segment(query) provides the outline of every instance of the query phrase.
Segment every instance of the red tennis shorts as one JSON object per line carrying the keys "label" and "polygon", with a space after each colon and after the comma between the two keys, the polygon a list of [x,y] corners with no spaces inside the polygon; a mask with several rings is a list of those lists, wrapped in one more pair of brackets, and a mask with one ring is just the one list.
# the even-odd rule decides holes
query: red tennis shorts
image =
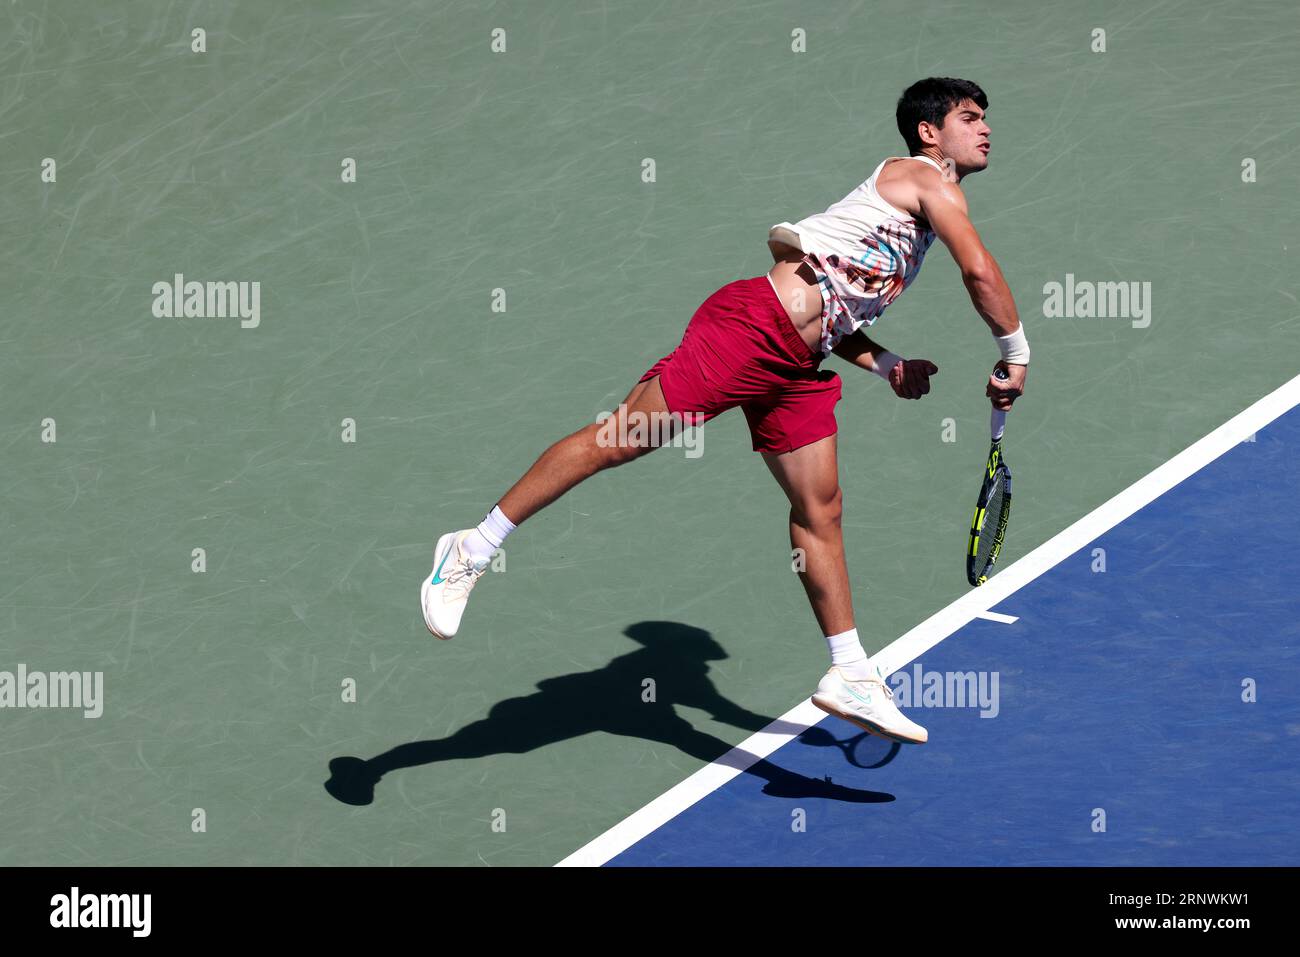
{"label": "red tennis shorts", "polygon": [[841,381],[834,371],[817,369],[823,357],[809,348],[795,328],[766,275],[727,283],[711,295],[694,313],[677,348],[654,365],[638,381],[645,381],[657,375],[670,413],[695,413],[694,422],[698,425],[735,406],[744,408],[755,451],[779,454],[791,451],[837,433],[834,408],[841,395]]}

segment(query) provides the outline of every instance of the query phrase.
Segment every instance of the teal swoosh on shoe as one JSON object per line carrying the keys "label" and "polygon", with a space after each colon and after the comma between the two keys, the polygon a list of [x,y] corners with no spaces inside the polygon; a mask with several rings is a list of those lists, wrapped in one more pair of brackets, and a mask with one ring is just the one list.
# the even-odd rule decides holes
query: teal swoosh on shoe
{"label": "teal swoosh on shoe", "polygon": [[441,570],[447,559],[455,547],[455,541],[453,540],[452,544],[435,570],[431,583],[435,585],[441,583],[446,580],[440,577]]}
{"label": "teal swoosh on shoe", "polygon": [[859,693],[853,688],[851,684],[846,681],[842,683],[844,688],[852,697],[869,705],[874,704],[869,696],[865,696]]}

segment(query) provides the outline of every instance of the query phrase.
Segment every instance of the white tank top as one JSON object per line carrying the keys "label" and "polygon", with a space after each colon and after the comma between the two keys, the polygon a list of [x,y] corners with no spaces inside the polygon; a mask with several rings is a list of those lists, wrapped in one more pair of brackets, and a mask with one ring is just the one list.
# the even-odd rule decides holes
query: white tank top
{"label": "white tank top", "polygon": [[[821,318],[821,352],[827,356],[843,336],[851,334],[863,325],[872,325],[882,312],[914,279],[936,234],[920,226],[915,218],[885,201],[876,190],[876,179],[891,156],[878,165],[869,178],[844,198],[824,211],[794,223],[784,222],[771,227],[768,238],[783,242],[805,253],[804,260],[815,272],[824,303]],[[943,172],[939,163],[923,155],[902,158],[924,161]]]}

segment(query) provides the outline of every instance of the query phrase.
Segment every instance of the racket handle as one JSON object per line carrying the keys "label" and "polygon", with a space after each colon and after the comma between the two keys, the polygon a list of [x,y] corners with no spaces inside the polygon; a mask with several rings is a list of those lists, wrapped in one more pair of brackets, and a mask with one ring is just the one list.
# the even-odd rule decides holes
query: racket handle
{"label": "racket handle", "polygon": [[998,441],[1002,438],[1004,431],[1006,419],[1006,412],[1003,410],[994,409],[991,414],[990,425],[991,437],[994,442]]}
{"label": "racket handle", "polygon": [[[994,442],[999,441],[1003,436],[1006,418],[1006,411],[994,408],[991,413],[990,426],[991,437]],[[993,376],[1001,382],[1009,379],[1008,373],[1003,369],[999,367],[993,371]]]}

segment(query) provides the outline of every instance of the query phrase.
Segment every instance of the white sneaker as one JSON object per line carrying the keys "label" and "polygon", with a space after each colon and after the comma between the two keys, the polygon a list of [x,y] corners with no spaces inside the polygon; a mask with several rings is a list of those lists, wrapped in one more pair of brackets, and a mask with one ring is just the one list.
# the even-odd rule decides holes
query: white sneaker
{"label": "white sneaker", "polygon": [[848,680],[838,667],[833,665],[821,680],[811,700],[814,705],[826,713],[842,718],[871,733],[906,743],[924,743],[929,739],[926,729],[905,717],[893,702],[893,695],[878,667],[871,678],[863,680]]}
{"label": "white sneaker", "polygon": [[474,529],[466,529],[441,535],[435,549],[433,571],[423,582],[421,590],[421,601],[425,624],[432,635],[443,640],[451,639],[456,633],[466,606],[469,593],[490,564],[490,558],[476,563],[462,546],[463,540]]}

